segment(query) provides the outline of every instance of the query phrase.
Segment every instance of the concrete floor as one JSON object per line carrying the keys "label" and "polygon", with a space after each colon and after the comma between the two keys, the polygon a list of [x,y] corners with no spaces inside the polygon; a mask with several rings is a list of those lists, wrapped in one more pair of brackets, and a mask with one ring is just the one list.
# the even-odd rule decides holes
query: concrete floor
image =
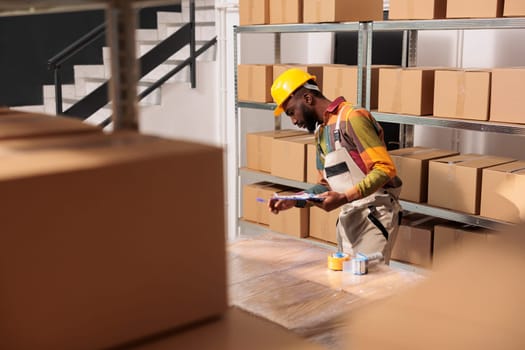
{"label": "concrete floor", "polygon": [[354,275],[350,272],[332,271],[327,268],[327,256],[335,250],[331,246],[270,232],[257,235],[242,236],[228,245],[228,279],[230,304],[272,321],[304,337],[329,349],[344,349],[344,330],[354,310],[394,295],[407,287],[414,286],[425,278],[421,273],[375,263],[369,267],[369,274],[361,276]]}

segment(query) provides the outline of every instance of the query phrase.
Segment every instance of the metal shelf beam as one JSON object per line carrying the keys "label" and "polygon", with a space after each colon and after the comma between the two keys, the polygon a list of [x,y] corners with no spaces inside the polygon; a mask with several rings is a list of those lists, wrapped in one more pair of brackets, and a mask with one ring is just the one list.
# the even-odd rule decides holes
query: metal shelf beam
{"label": "metal shelf beam", "polygon": [[416,116],[395,114],[378,112],[371,112],[377,121],[388,122],[413,125],[417,125],[452,128],[459,129],[506,134],[521,135],[525,135],[525,125],[500,123],[479,121],[474,121],[427,116]]}
{"label": "metal shelf beam", "polygon": [[409,202],[400,199],[400,203],[403,209],[409,211],[437,217],[470,225],[478,226],[499,231],[510,227],[512,224],[475,215],[468,214],[431,206],[425,204]]}
{"label": "metal shelf beam", "polygon": [[487,19],[454,19],[432,20],[424,20],[382,21],[374,22],[374,31],[389,31],[412,30],[462,30],[485,29],[514,29],[525,28],[525,18],[491,18]]}
{"label": "metal shelf beam", "polygon": [[349,22],[347,23],[334,23],[312,24],[289,24],[267,25],[260,25],[238,26],[234,27],[234,31],[241,33],[257,32],[260,33],[302,33],[325,32],[355,32],[359,31],[359,22]]}

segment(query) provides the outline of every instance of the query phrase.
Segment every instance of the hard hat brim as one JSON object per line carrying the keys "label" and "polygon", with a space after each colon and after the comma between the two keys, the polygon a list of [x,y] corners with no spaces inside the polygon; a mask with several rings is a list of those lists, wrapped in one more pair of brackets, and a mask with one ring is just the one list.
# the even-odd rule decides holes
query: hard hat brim
{"label": "hard hat brim", "polygon": [[274,110],[274,116],[278,116],[282,114],[284,112],[284,108],[283,110],[282,106],[277,106]]}

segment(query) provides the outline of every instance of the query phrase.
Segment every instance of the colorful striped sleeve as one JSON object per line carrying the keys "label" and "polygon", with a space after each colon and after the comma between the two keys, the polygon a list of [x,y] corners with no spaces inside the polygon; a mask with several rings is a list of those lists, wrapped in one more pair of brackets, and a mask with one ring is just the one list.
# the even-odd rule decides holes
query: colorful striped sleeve
{"label": "colorful striped sleeve", "polygon": [[384,144],[382,137],[382,131],[369,112],[363,109],[352,109],[345,115],[346,123],[346,131],[354,141],[360,156],[367,170],[367,175],[357,186],[362,197],[368,196],[376,191],[396,176],[396,168]]}

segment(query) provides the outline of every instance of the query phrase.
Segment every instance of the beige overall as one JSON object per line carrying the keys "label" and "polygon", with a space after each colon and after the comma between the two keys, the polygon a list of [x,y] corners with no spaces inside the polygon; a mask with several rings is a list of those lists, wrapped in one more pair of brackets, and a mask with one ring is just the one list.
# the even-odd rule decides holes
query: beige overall
{"label": "beige overall", "polygon": [[[366,254],[382,252],[386,263],[389,263],[391,247],[397,235],[399,216],[401,209],[398,200],[401,187],[393,189],[380,189],[371,195],[344,205],[341,209],[337,225],[336,232],[338,243],[338,249],[353,256],[358,252]],[[333,191],[344,192],[348,189],[364,179],[365,175],[353,160],[346,149],[341,146],[340,139],[340,116],[339,114],[335,130],[335,150],[325,156],[325,166],[324,175]],[[334,171],[327,171],[330,169],[337,169]]]}

